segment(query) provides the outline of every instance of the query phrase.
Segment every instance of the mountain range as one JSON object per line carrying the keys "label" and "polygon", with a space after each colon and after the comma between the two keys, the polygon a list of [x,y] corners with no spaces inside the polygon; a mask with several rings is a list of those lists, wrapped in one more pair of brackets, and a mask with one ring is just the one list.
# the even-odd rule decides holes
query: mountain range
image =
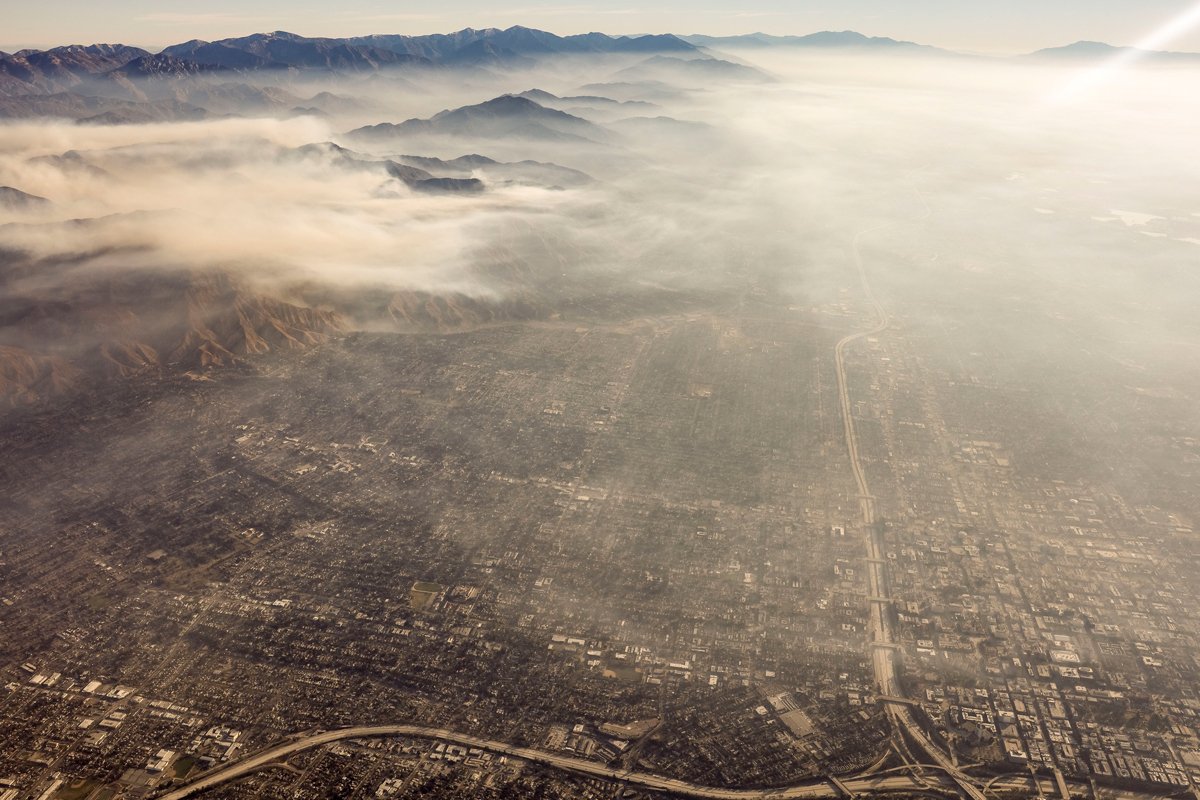
{"label": "mountain range", "polygon": [[307,37],[279,31],[213,41],[193,40],[167,47],[157,53],[120,44],[74,45],[0,55],[0,118],[47,116],[108,124],[197,119],[237,113],[264,113],[273,115],[338,113],[353,101],[323,92],[308,98],[296,93],[306,79],[334,76],[385,77],[392,88],[405,86],[403,72],[411,76],[430,71],[440,74],[487,77],[489,71],[531,67],[547,56],[580,55],[624,56],[621,66],[636,58],[663,55],[700,59],[708,58],[702,49],[670,34],[623,37],[594,34],[565,37],[521,27],[506,29],[468,29],[452,34],[421,36],[380,35],[342,39]]}
{"label": "mountain range", "polygon": [[[306,37],[282,31],[209,41],[197,39],[173,45],[156,52],[123,44],[72,45],[0,54],[0,117],[52,116],[101,123],[192,120],[235,113],[304,114],[336,113],[339,98],[295,94],[296,79],[333,75],[382,76],[400,85],[402,71],[487,71],[531,68],[547,57],[574,56],[645,57],[625,70],[617,82],[681,82],[701,85],[711,80],[766,81],[770,78],[752,67],[718,56],[721,48],[748,50],[780,49],[939,55],[958,54],[912,42],[845,31],[824,31],[801,36],[776,36],[760,33],[726,37],[658,35],[614,36],[598,33],[563,36],[515,25],[507,29],[487,28],[421,36],[375,35],[345,38]],[[1027,57],[1042,60],[1088,60],[1134,55],[1154,63],[1189,63],[1200,59],[1200,54],[1140,51],[1093,42],[1078,42],[1064,47],[1043,49]]]}
{"label": "mountain range", "polygon": [[[530,65],[545,56],[614,54],[671,55],[693,58],[712,48],[762,49],[785,48],[863,49],[896,51],[951,52],[923,44],[884,37],[870,37],[854,31],[822,31],[800,36],[778,36],[759,32],[736,36],[672,35],[611,36],[600,32],[565,36],[520,26],[507,28],[465,29],[453,33],[415,36],[381,34],[342,38],[310,37],[279,31],[209,41],[196,39],[166,47],[157,53],[124,44],[66,45],[45,50],[25,49],[11,54],[0,52],[0,94],[33,90],[63,91],[90,78],[123,70],[126,78],[208,70],[319,70],[341,72],[372,72],[394,66]],[[1101,43],[1082,41],[1064,47],[1043,49],[1031,55],[1110,55],[1115,51],[1130,50]],[[1154,52],[1161,57],[1191,57],[1197,54]]]}
{"label": "mountain range", "polygon": [[478,30],[469,28],[455,33],[423,36],[379,35],[352,38],[345,41],[358,45],[367,45],[443,63],[465,62],[475,63],[481,53],[509,54],[526,57],[571,54],[602,54],[606,53],[647,54],[670,52],[695,52],[697,47],[671,34],[614,37],[601,33],[560,36],[543,31],[517,26],[503,30],[492,28]]}
{"label": "mountain range", "polygon": [[342,39],[305,37],[281,31],[213,41],[195,40],[169,46],[158,53],[118,44],[71,45],[44,50],[24,50],[0,56],[0,95],[59,92],[133,79],[189,76],[225,71],[232,75],[261,70],[369,73],[393,67],[500,66],[531,66],[539,56],[571,54],[651,54],[666,53],[699,55],[699,48],[672,35],[614,37],[599,33],[565,37],[521,27],[505,29],[466,29],[457,33],[422,36],[379,35]]}

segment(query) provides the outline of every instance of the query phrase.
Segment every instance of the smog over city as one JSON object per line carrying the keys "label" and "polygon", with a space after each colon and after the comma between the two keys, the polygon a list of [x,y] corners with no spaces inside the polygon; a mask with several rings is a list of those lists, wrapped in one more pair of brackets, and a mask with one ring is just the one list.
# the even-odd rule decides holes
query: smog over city
{"label": "smog over city", "polygon": [[1200,797],[1200,161],[1200,8],[1186,2],[1014,4],[805,0],[510,7],[455,0],[441,4],[214,2],[197,10],[120,0],[103,10],[63,0],[6,11],[0,38],[0,800],[395,798],[1124,798]]}

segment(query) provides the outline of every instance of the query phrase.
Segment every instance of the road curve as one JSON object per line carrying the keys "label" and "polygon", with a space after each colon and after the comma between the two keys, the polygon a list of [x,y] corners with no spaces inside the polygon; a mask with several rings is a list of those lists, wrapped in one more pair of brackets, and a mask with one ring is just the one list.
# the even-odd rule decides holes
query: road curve
{"label": "road curve", "polygon": [[[520,747],[446,730],[412,725],[384,725],[355,727],[321,732],[291,739],[212,770],[183,786],[159,795],[157,800],[181,800],[236,779],[297,752],[348,739],[399,736],[437,740],[507,756],[581,775],[622,782],[631,787],[672,793],[679,796],[717,800],[789,800],[795,798],[835,798],[843,796],[833,783],[824,779],[817,779],[785,788],[754,790],[725,789],[701,786],[659,775],[610,768],[600,763],[529,748]],[[919,789],[920,785],[910,775],[866,776],[842,781],[853,792],[882,793]]]}
{"label": "road curve", "polygon": [[[280,743],[205,773],[183,786],[159,795],[156,800],[181,800],[244,776],[295,753],[343,740],[398,736],[437,740],[507,756],[579,775],[620,782],[630,787],[671,793],[677,796],[718,800],[791,800],[799,798],[836,798],[844,796],[832,781],[817,778],[787,787],[768,789],[746,790],[706,787],[654,774],[613,769],[599,763],[466,735],[447,730],[413,725],[382,725],[353,727],[294,736]],[[927,774],[921,779],[890,772],[882,774],[867,774],[841,779],[842,785],[858,796],[875,796],[888,793],[940,790],[952,794],[959,789],[955,781],[943,774]],[[992,782],[997,789],[1029,789],[1031,776],[1019,775],[1015,777],[1003,776]],[[1050,779],[1038,780],[1044,791],[1054,791],[1055,785]]]}

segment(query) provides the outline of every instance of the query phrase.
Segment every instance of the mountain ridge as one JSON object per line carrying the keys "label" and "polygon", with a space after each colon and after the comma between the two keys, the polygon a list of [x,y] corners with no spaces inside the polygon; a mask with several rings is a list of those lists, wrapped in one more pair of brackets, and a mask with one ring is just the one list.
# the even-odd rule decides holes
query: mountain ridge
{"label": "mountain ridge", "polygon": [[[288,66],[289,59],[300,61],[315,48],[364,48],[357,56],[372,55],[384,63],[394,61],[383,52],[412,57],[408,63],[454,62],[454,53],[482,41],[521,56],[561,54],[699,52],[709,46],[859,48],[933,51],[951,53],[956,51],[916,42],[866,34],[851,30],[825,30],[802,34],[771,34],[760,32],[721,36],[665,33],[615,36],[598,32],[564,35],[518,25],[507,28],[466,28],[449,33],[415,35],[401,34],[371,34],[343,37],[309,37],[285,31],[261,32],[215,40],[192,39],[153,50],[120,43],[68,44],[43,49],[26,48],[12,52],[0,51],[0,62],[13,61],[39,69],[89,75],[122,66],[140,56],[167,54],[204,64],[215,64],[241,69]],[[1114,50],[1132,50],[1137,48],[1084,40],[1065,45],[1045,48],[1024,55],[1050,54],[1087,45]],[[1168,56],[1200,56],[1200,53],[1173,51],[1143,51]],[[350,50],[338,49],[340,56],[351,56]]]}
{"label": "mountain ridge", "polygon": [[0,53],[0,98],[75,92],[87,96],[118,96],[122,99],[143,100],[140,84],[186,77],[206,77],[223,71],[232,76],[245,73],[296,73],[375,74],[394,69],[481,68],[522,69],[536,65],[538,57],[577,54],[700,54],[700,49],[671,34],[614,37],[598,33],[562,37],[552,33],[516,26],[503,30],[493,28],[423,36],[381,35],[341,38],[307,37],[281,30],[215,40],[193,39],[164,47],[157,52],[122,44],[67,45],[44,50],[26,49],[13,53]]}
{"label": "mountain ridge", "polygon": [[427,119],[410,119],[397,124],[387,123],[365,126],[346,133],[349,138],[375,138],[430,134],[460,136],[480,136],[494,138],[517,135],[525,138],[564,141],[582,141],[603,142],[612,136],[599,126],[586,120],[556,109],[547,108],[523,96],[507,94],[476,104],[442,111]]}
{"label": "mountain ridge", "polygon": [[717,37],[694,34],[681,37],[689,43],[704,47],[736,47],[759,48],[782,47],[837,48],[860,48],[902,50],[919,50],[927,52],[951,52],[932,46],[885,37],[871,37],[855,31],[822,31],[801,35],[773,35],[760,32],[741,35]]}
{"label": "mountain ridge", "polygon": [[250,288],[229,274],[218,272],[179,274],[132,272],[101,277],[63,289],[53,296],[8,295],[0,305],[3,338],[0,342],[0,408],[32,405],[67,395],[102,381],[144,374],[175,374],[244,364],[248,358],[272,351],[311,348],[346,329],[343,317],[334,311],[299,305]]}

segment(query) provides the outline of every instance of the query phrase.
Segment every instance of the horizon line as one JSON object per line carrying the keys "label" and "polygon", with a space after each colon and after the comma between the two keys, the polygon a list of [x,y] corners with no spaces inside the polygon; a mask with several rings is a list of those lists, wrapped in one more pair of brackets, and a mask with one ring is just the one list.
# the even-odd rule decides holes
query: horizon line
{"label": "horizon line", "polygon": [[[449,31],[437,31],[429,33],[363,33],[335,36],[300,33],[280,27],[270,30],[256,30],[246,33],[208,38],[198,36],[162,44],[130,44],[135,40],[81,41],[53,44],[0,43],[0,50],[9,55],[26,50],[44,51],[61,47],[105,45],[121,45],[140,48],[155,54],[175,45],[195,40],[211,42],[284,33],[306,39],[344,40],[374,36],[403,36],[413,38],[454,34],[466,31],[508,31],[516,29],[546,33],[561,38],[570,38],[598,34],[615,38],[639,38],[649,36],[673,36],[685,41],[693,36],[715,39],[733,39],[760,36],[781,39],[810,37],[826,33],[841,34],[854,34],[871,39],[882,39],[900,43],[941,50],[962,55],[984,55],[997,57],[1030,55],[1048,50],[1062,49],[1083,44],[1093,44],[1118,49],[1138,49],[1135,44],[1114,44],[1109,42],[1083,38],[1066,43],[1019,51],[983,51],[972,49],[958,49],[952,46],[939,45],[878,34],[870,34],[851,28],[837,30],[829,28],[800,33],[771,33],[761,30],[730,34],[677,33],[673,31],[653,32],[617,33],[595,30],[572,33],[559,33],[542,28],[515,24],[507,27],[493,26],[476,27],[470,26]],[[1144,50],[1148,53],[1164,53],[1180,55],[1200,55],[1200,51]]]}

